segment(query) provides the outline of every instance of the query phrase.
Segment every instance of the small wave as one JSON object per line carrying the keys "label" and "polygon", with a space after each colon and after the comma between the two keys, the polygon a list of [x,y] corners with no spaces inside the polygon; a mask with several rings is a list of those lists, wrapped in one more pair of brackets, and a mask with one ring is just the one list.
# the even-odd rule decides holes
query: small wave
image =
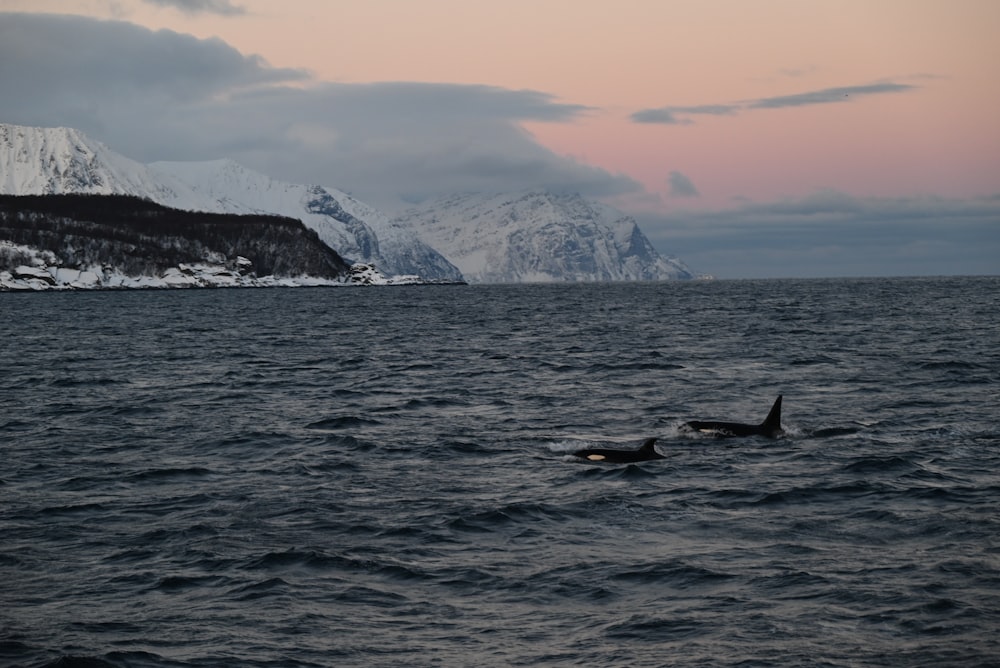
{"label": "small wave", "polygon": [[151,480],[170,480],[199,478],[214,473],[210,469],[199,467],[187,467],[185,468],[176,468],[150,469],[134,473],[128,476],[129,479],[138,481]]}
{"label": "small wave", "polygon": [[320,420],[306,425],[306,429],[322,431],[327,430],[335,431],[336,430],[365,426],[380,425],[380,421],[353,415],[348,415]]}
{"label": "small wave", "polygon": [[135,417],[157,415],[161,414],[165,412],[164,406],[157,404],[149,404],[145,405],[126,405],[114,407],[111,411],[112,415],[124,417]]}
{"label": "small wave", "polygon": [[339,601],[346,603],[366,605],[371,605],[378,608],[395,608],[409,601],[406,596],[394,592],[390,592],[363,586],[354,585],[336,594],[335,598]]}
{"label": "small wave", "polygon": [[13,432],[28,431],[34,428],[35,424],[32,422],[15,419],[8,419],[5,421],[0,423],[0,433],[9,432]]}
{"label": "small wave", "polygon": [[871,522],[876,522],[890,524],[901,522],[901,518],[897,513],[887,510],[883,507],[876,507],[872,508],[867,508],[859,510],[851,514],[850,518],[860,521]]}
{"label": "small wave", "polygon": [[664,361],[635,361],[637,362],[613,363],[602,363],[592,365],[585,370],[589,374],[611,371],[674,371],[686,369],[684,365],[676,363]]}
{"label": "small wave", "polygon": [[352,435],[337,434],[332,432],[324,437],[323,442],[327,445],[334,447],[338,452],[341,450],[353,450],[366,451],[374,449],[376,445],[375,443],[364,441]]}
{"label": "small wave", "polygon": [[71,626],[88,633],[131,633],[140,634],[144,632],[145,627],[140,624],[129,622],[123,622],[113,621],[109,622],[87,621],[73,622]]}
{"label": "small wave", "polygon": [[466,513],[452,520],[448,525],[453,529],[462,531],[488,533],[499,529],[508,525],[529,522],[539,522],[553,519],[557,520],[562,517],[562,513],[543,504],[525,503],[513,503],[498,508]]}
{"label": "small wave", "polygon": [[788,570],[753,578],[749,582],[754,586],[778,592],[779,597],[786,600],[826,598],[831,598],[843,602],[849,602],[854,595],[852,592],[843,592],[831,587],[831,581],[824,576],[800,570]]}
{"label": "small wave", "polygon": [[46,664],[53,666],[79,668],[103,668],[107,666],[115,668],[161,668],[165,666],[184,666],[191,665],[184,662],[177,662],[168,660],[161,656],[153,653],[142,651],[113,651],[105,654],[104,658],[90,657],[62,657],[74,660],[90,661],[94,663]]}
{"label": "small wave", "polygon": [[83,491],[97,487],[106,488],[108,484],[108,479],[104,477],[78,476],[74,476],[57,482],[58,488],[71,491]]}
{"label": "small wave", "polygon": [[431,362],[414,362],[412,363],[398,366],[393,370],[399,373],[405,373],[415,371],[433,371],[438,369],[437,365]]}
{"label": "small wave", "polygon": [[218,530],[210,525],[201,523],[184,527],[159,528],[153,529],[144,533],[139,536],[139,544],[144,545],[152,543],[157,544],[173,541],[180,541],[187,542],[204,538],[211,538],[218,535]]}
{"label": "small wave", "polygon": [[676,641],[714,633],[714,625],[697,619],[680,617],[649,617],[636,615],[623,622],[613,624],[606,629],[605,633],[610,638],[642,641],[659,642],[666,640]]}
{"label": "small wave", "polygon": [[444,451],[457,454],[466,455],[473,455],[492,454],[494,450],[477,442],[458,440],[448,440],[443,443],[434,451],[437,453]]}
{"label": "small wave", "polygon": [[161,578],[152,589],[168,593],[176,593],[218,583],[221,579],[217,576],[190,576],[172,575]]}
{"label": "small wave", "polygon": [[890,456],[888,457],[864,457],[851,462],[842,467],[843,472],[858,473],[874,473],[904,470],[911,470],[916,467],[912,462],[902,457],[896,456]]}
{"label": "small wave", "polygon": [[288,583],[281,578],[276,577],[272,577],[259,582],[242,585],[231,591],[230,595],[237,600],[242,601],[250,601],[273,596],[276,594],[286,593],[289,587]]}
{"label": "small wave", "polygon": [[764,492],[757,490],[747,490],[729,489],[712,492],[708,495],[712,500],[712,505],[722,508],[735,508],[761,506],[799,505],[818,502],[835,502],[844,498],[854,498],[874,493],[876,488],[864,480],[855,483],[831,487],[821,486],[799,487],[785,490]]}
{"label": "small wave", "polygon": [[406,410],[404,411],[442,408],[459,407],[468,405],[466,401],[459,400],[453,397],[424,396],[426,397],[413,398],[406,400],[399,409],[393,408],[388,408],[385,410]]}
{"label": "small wave", "polygon": [[792,359],[789,363],[792,366],[803,366],[826,365],[839,365],[841,360],[828,356],[821,355],[816,357]]}
{"label": "small wave", "polygon": [[[661,459],[642,463],[632,463],[606,464],[582,466],[579,475],[585,478],[595,477],[602,479],[635,480],[654,478],[662,473]],[[576,457],[572,457],[573,461],[587,465],[587,461]]]}
{"label": "small wave", "polygon": [[118,668],[118,664],[112,663],[96,657],[67,655],[59,658],[43,665],[41,668]]}
{"label": "small wave", "polygon": [[820,486],[795,488],[783,491],[773,492],[765,494],[752,504],[762,506],[795,504],[796,505],[820,501],[836,501],[846,498],[853,498],[873,493],[874,487],[866,482],[859,482],[851,484],[829,487]]}
{"label": "small wave", "polygon": [[378,562],[361,558],[328,554],[317,550],[302,550],[292,549],[279,552],[269,552],[261,556],[250,559],[240,567],[244,570],[282,571],[300,569],[321,571],[338,570],[357,572],[370,572],[376,570],[382,565]]}
{"label": "small wave", "polygon": [[84,503],[45,507],[38,512],[42,515],[61,515],[70,514],[89,513],[102,510],[107,506],[103,503],[91,502],[89,503]]}
{"label": "small wave", "polygon": [[698,566],[694,566],[675,561],[650,564],[644,567],[630,569],[611,575],[609,579],[645,583],[667,583],[675,587],[683,589],[734,579],[734,575]]}
{"label": "small wave", "polygon": [[967,503],[971,498],[979,495],[979,489],[958,487],[948,488],[935,486],[933,487],[924,487],[907,490],[905,495],[911,498],[922,500],[945,501],[957,503]]}
{"label": "small wave", "polygon": [[[35,650],[31,645],[15,640],[7,640],[0,638],[0,664],[7,666],[19,665],[18,666],[28,665],[23,661],[16,664],[12,663],[7,663],[7,660],[19,657],[27,657]],[[13,635],[12,630],[6,629],[8,635]]]}
{"label": "small wave", "polygon": [[81,378],[61,377],[55,377],[48,385],[58,388],[71,388],[85,386],[107,386],[121,384],[124,382],[121,378],[111,377],[85,377]]}
{"label": "small wave", "polygon": [[956,370],[960,371],[975,370],[987,370],[987,367],[974,363],[955,360],[946,360],[944,361],[938,361],[926,362],[918,365],[918,368],[928,370]]}
{"label": "small wave", "polygon": [[307,464],[298,464],[293,468],[297,472],[309,476],[324,476],[331,473],[355,473],[360,470],[360,467],[352,461],[336,461],[326,462],[320,461]]}
{"label": "small wave", "polygon": [[816,429],[809,433],[809,435],[815,438],[826,438],[838,436],[852,435],[862,431],[862,427],[842,426],[831,427]]}
{"label": "small wave", "polygon": [[292,571],[299,568],[321,571],[343,571],[351,573],[371,573],[404,580],[420,580],[428,578],[427,574],[408,564],[398,561],[393,561],[381,555],[371,558],[352,556],[331,555],[315,550],[289,550],[281,552],[271,552],[250,560],[241,566],[241,570]]}

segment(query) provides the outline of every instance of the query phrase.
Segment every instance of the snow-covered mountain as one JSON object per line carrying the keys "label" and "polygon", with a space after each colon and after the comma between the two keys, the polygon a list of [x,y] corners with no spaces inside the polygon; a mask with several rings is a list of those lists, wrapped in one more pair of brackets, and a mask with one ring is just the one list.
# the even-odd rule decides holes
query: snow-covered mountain
{"label": "snow-covered mountain", "polygon": [[623,281],[692,278],[692,272],[679,260],[663,257],[655,250],[630,217],[610,207],[573,194],[533,193],[456,196],[445,198],[393,218],[333,188],[279,182],[228,159],[200,162],[162,162],[143,164],[123,156],[74,129],[30,127],[0,124],[0,193],[13,195],[77,193],[136,195],[173,208],[220,213],[266,213],[299,219],[349,262],[372,264],[384,275],[414,275],[430,280],[479,282]]}
{"label": "snow-covered mountain", "polygon": [[406,212],[396,220],[408,227],[460,269],[469,283],[498,283],[580,281],[632,281],[694,278],[693,272],[678,260],[661,256],[642,233],[633,219],[609,206],[587,200],[576,194],[555,194],[548,191],[515,194],[467,195],[448,197]]}
{"label": "snow-covered mountain", "polygon": [[[232,213],[272,213],[299,219],[307,226],[315,230],[324,242],[350,261],[373,264],[386,275],[417,275],[425,279],[440,280],[463,280],[459,270],[434,249],[423,242],[412,232],[390,220],[388,216],[336,189],[312,185],[291,184],[274,180],[227,158],[206,162],[158,162],[147,165],[153,173],[162,176],[165,183],[181,182],[188,185],[199,197],[210,202],[197,205],[209,211]],[[160,202],[177,208],[192,208],[182,199],[175,201],[164,200]]]}
{"label": "snow-covered mountain", "polygon": [[391,221],[387,216],[335,189],[279,182],[227,159],[204,162],[163,162],[146,165],[123,156],[72,128],[40,128],[0,124],[0,193],[18,195],[76,193],[136,195],[178,209],[224,213],[271,213],[299,219],[348,261],[373,264],[386,275],[416,275],[429,280],[461,280],[460,271],[408,229]]}

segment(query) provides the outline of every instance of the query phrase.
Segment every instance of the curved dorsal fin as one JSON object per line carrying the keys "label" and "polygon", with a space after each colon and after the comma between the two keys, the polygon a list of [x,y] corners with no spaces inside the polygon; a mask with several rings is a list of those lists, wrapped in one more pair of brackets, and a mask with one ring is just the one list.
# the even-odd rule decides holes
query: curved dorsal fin
{"label": "curved dorsal fin", "polygon": [[779,395],[773,405],[764,421],[761,425],[761,429],[768,433],[777,433],[782,431],[781,424],[781,413],[782,395]]}

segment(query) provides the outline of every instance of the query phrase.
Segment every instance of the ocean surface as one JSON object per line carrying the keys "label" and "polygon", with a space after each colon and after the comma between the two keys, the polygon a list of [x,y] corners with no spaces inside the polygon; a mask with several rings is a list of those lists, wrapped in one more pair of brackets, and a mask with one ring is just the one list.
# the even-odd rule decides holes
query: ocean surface
{"label": "ocean surface", "polygon": [[[670,282],[653,284],[261,289],[0,294],[0,666],[188,666],[1000,666],[1000,278],[951,278]],[[686,419],[761,421],[778,394],[784,395],[784,438],[721,439],[681,430]],[[571,455],[580,447],[636,448],[650,436],[667,459],[628,465],[587,462]]]}

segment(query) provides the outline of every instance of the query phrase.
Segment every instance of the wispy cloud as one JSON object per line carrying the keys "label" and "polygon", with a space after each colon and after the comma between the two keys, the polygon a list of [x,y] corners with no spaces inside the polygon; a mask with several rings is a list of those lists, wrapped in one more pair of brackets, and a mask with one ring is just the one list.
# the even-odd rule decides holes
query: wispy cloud
{"label": "wispy cloud", "polygon": [[712,104],[689,106],[669,106],[641,110],[633,113],[630,118],[636,123],[688,125],[695,122],[689,117],[699,115],[734,115],[747,110],[774,109],[812,105],[850,102],[867,96],[906,92],[918,88],[917,86],[892,82],[884,82],[872,84],[829,88],[788,95],[769,97],[727,104]]}
{"label": "wispy cloud", "polygon": [[177,9],[185,13],[191,14],[208,13],[229,16],[245,15],[247,11],[244,7],[232,4],[229,0],[142,0],[148,4]]}
{"label": "wispy cloud", "polygon": [[915,86],[890,82],[867,85],[829,88],[797,94],[764,98],[749,103],[745,108],[760,109],[770,109],[820,104],[838,103],[851,101],[852,95],[855,99],[865,96],[909,91],[915,88]]}
{"label": "wispy cloud", "polygon": [[742,107],[738,105],[700,105],[698,106],[688,106],[666,107],[642,110],[631,114],[632,122],[643,123],[675,124],[682,125],[692,124],[694,121],[687,117],[693,115],[731,115],[737,113]]}

